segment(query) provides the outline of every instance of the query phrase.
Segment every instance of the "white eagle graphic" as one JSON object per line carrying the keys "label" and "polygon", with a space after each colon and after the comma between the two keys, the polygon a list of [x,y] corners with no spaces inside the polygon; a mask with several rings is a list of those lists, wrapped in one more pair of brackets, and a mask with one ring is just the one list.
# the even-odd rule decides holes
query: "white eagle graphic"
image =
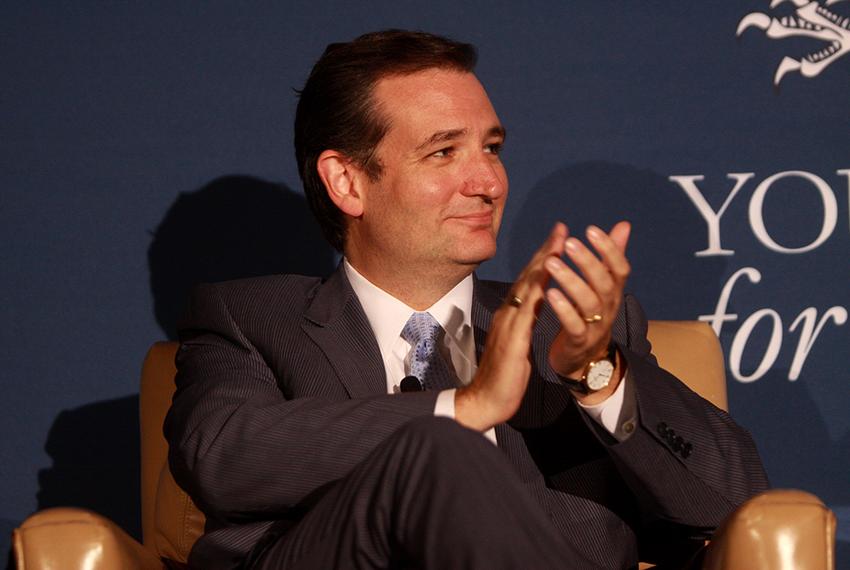
{"label": "white eagle graphic", "polygon": [[738,25],[736,34],[739,38],[746,29],[754,27],[764,30],[768,38],[777,39],[792,37],[811,37],[829,43],[822,50],[804,56],[799,60],[786,56],[779,65],[774,76],[774,85],[778,86],[782,78],[789,72],[798,71],[806,78],[816,77],[827,67],[850,51],[850,17],[843,17],[831,11],[826,7],[845,0],[827,0],[823,6],[816,1],[798,0],[772,0],[770,5],[771,9],[787,2],[792,2],[796,9],[795,14],[776,18],[760,12],[752,12],[743,17]]}

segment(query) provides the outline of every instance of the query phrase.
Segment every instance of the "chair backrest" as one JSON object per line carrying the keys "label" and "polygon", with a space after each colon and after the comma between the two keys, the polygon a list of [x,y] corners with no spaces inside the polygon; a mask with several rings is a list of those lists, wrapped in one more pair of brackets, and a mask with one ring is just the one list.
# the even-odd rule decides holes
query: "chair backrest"
{"label": "chair backrest", "polygon": [[660,366],[682,380],[686,385],[719,408],[728,411],[724,358],[719,341],[713,330],[707,323],[696,321],[649,321],[648,337],[652,345],[652,352],[656,357]]}
{"label": "chair backrest", "polygon": [[[143,365],[140,400],[142,470],[141,476],[143,543],[160,557],[184,563],[192,546],[203,532],[205,518],[188,496],[175,482],[168,468],[167,457],[167,443],[163,435],[162,426],[174,392],[176,342],[158,342],[151,347]],[[716,336],[707,324],[694,321],[650,321],[649,338],[660,365],[681,379],[694,390],[719,407],[726,409],[727,405],[724,367],[722,353]]]}
{"label": "chair backrest", "polygon": [[157,342],[150,349],[143,364],[140,394],[141,475],[142,525],[144,545],[162,558],[185,563],[192,545],[203,533],[205,518],[185,492],[175,482],[168,467],[167,456],[168,446],[163,434],[163,424],[175,390],[175,355],[179,345],[175,342]]}

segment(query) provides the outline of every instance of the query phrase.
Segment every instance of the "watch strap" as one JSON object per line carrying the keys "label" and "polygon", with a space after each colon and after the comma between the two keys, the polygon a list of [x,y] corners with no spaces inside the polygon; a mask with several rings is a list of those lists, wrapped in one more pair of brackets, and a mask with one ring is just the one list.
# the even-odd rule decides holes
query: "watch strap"
{"label": "watch strap", "polygon": [[584,380],[578,380],[562,376],[557,374],[558,379],[565,384],[572,390],[581,394],[587,394],[590,392]]}

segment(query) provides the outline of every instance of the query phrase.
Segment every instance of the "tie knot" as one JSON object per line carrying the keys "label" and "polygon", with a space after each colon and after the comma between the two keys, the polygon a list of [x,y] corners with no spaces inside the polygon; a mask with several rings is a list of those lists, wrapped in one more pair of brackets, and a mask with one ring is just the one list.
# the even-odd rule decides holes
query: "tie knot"
{"label": "tie knot", "polygon": [[455,375],[448,367],[438,348],[438,336],[442,328],[438,321],[427,312],[415,312],[408,320],[402,332],[402,338],[411,344],[411,350],[408,357],[408,363],[409,374],[418,378],[425,390],[441,390],[456,387]]}
{"label": "tie knot", "polygon": [[428,312],[414,312],[408,320],[403,329],[401,334],[402,338],[412,345],[416,345],[422,342],[428,342],[435,343],[441,326],[437,320]]}

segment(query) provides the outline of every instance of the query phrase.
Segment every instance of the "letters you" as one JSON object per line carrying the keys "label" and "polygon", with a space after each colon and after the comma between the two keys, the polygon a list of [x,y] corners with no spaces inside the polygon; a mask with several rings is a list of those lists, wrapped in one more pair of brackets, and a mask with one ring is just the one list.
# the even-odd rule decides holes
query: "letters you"
{"label": "letters you", "polygon": [[[782,255],[799,255],[815,250],[830,238],[836,228],[838,215],[837,200],[831,187],[824,179],[810,172],[793,170],[779,172],[762,180],[755,188],[751,196],[748,209],[749,224],[756,239],[767,249]],[[764,200],[774,183],[790,177],[800,180],[804,188],[811,188],[821,200],[823,215],[820,220],[820,232],[814,240],[802,246],[792,247],[778,243],[766,226],[763,213]],[[734,335],[727,359],[731,373],[736,380],[746,383],[758,380],[768,372],[775,362],[782,348],[784,331],[783,321],[778,312],[771,308],[759,308],[743,320]],[[701,175],[672,175],[668,179],[682,189],[702,216],[707,226],[707,248],[694,252],[696,257],[717,256],[734,256],[735,250],[724,248],[721,239],[721,221],[729,206],[741,190],[755,177],[755,172],[727,174],[733,185],[719,209],[713,209],[698,186],[705,178]],[[817,308],[813,306],[802,310],[786,330],[790,334],[797,334],[798,338],[788,375],[790,382],[798,379],[810,350],[828,323],[838,326],[845,325],[848,315],[847,307],[832,306],[820,314]],[[730,297],[737,283],[744,278],[753,284],[758,284],[763,277],[756,267],[742,267],[731,275],[722,288],[713,313],[699,316],[700,321],[709,322],[719,337],[725,323],[738,321],[739,315],[727,313]],[[763,355],[757,367],[750,373],[742,372],[742,357],[752,332],[763,319],[769,327],[770,337]],[[848,199],[850,199],[850,169],[836,170],[836,175],[846,177],[848,182]]]}

